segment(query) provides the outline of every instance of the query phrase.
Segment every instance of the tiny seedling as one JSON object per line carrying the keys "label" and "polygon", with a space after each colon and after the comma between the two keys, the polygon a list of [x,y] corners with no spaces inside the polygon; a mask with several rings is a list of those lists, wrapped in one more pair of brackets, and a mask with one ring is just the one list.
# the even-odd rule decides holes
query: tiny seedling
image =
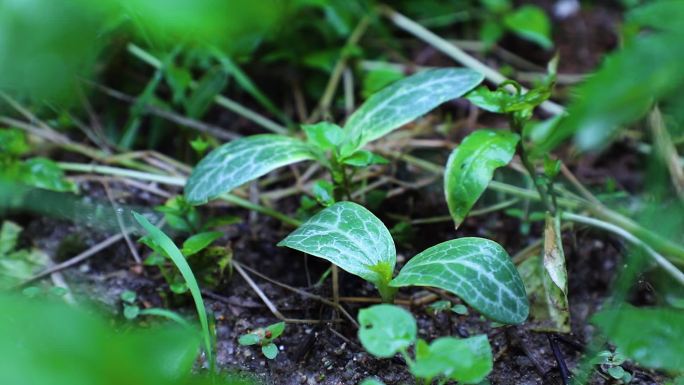
{"label": "tiny seedling", "polygon": [[453,304],[449,301],[445,300],[441,300],[433,303],[427,306],[426,310],[429,314],[434,315],[444,312],[451,312],[460,315],[468,315],[468,310],[466,306],[462,304]]}
{"label": "tiny seedling", "polygon": [[[411,313],[397,306],[384,304],[373,306],[360,311],[358,317],[359,325],[359,338],[366,351],[378,358],[390,358],[399,353],[404,359],[415,378],[425,384],[431,384],[433,380],[439,379],[439,385],[451,380],[464,384],[478,384],[491,372],[493,365],[491,348],[485,334],[463,339],[448,337],[441,337],[429,343],[417,337],[417,324]],[[383,384],[378,379],[365,379],[364,384],[373,385]],[[409,350],[413,345],[414,357],[410,357]]]}
{"label": "tiny seedling", "polygon": [[538,6],[527,4],[514,9],[512,0],[482,0],[485,9],[483,22],[480,31],[480,38],[488,49],[500,40],[506,32],[511,32],[546,49],[550,49],[553,45],[551,38],[551,24],[544,10]]}
{"label": "tiny seedling", "polygon": [[141,309],[137,302],[137,294],[133,291],[129,290],[125,290],[119,295],[123,305],[123,314],[126,319],[133,320],[141,316],[155,316],[167,319],[177,323],[182,326],[186,327],[190,326],[188,322],[175,312],[166,309],[158,308],[151,308]]}
{"label": "tiny seedling", "polygon": [[385,302],[392,302],[397,289],[404,286],[432,286],[452,292],[482,314],[495,321],[510,324],[521,323],[526,319],[529,309],[526,293],[521,279],[505,250],[496,242],[482,238],[468,237],[444,242],[427,249],[412,258],[394,278],[396,252],[394,243],[389,231],[380,220],[364,207],[352,202],[339,202],[318,213],[285,238],[279,245],[289,247],[328,260],[348,272],[369,281],[376,286]]}
{"label": "tiny seedling", "polygon": [[598,353],[595,362],[600,367],[601,371],[609,376],[614,380],[621,384],[626,384],[630,383],[633,377],[632,374],[625,370],[622,366],[626,359],[625,356],[617,351],[613,352],[606,350]]}
{"label": "tiny seedling", "polygon": [[240,345],[246,346],[259,345],[264,356],[269,359],[274,359],[278,353],[278,348],[273,341],[280,336],[284,332],[285,326],[285,322],[279,322],[270,325],[264,328],[260,328],[250,333],[245,334],[239,337],[238,341]]}

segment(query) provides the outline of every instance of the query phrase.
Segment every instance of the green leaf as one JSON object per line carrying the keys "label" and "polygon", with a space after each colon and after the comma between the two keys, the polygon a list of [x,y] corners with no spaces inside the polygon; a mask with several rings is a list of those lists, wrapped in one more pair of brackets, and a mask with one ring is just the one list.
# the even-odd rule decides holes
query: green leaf
{"label": "green leaf", "polygon": [[140,313],[140,309],[138,306],[124,305],[124,311],[123,313],[125,318],[129,320],[135,319]]}
{"label": "green leaf", "polygon": [[504,166],[510,162],[514,155],[519,138],[518,134],[500,130],[478,130],[467,136],[462,142],[451,154],[447,162],[444,183],[444,189],[448,207],[457,228],[465,218],[472,207],[487,187],[493,176],[494,171],[498,168]]}
{"label": "green leaf", "polygon": [[582,151],[597,150],[603,148],[615,137],[621,128],[643,117],[658,100],[667,98],[682,87],[684,81],[681,77],[681,64],[684,60],[684,50],[671,48],[679,46],[682,40],[682,31],[678,33],[653,33],[643,34],[619,51],[607,57],[599,71],[589,77],[586,82],[574,89],[574,98],[568,108],[566,116],[538,148],[542,152],[549,152],[567,138],[573,136],[576,144]]}
{"label": "green leaf", "polygon": [[390,358],[400,351],[404,351],[410,347],[414,342],[416,338],[417,328],[416,323],[411,313],[400,307],[394,305],[384,304],[372,306],[368,308],[360,310],[358,316],[358,320],[360,325],[359,332],[359,338],[364,348],[373,355],[380,358]]}
{"label": "green leaf", "polygon": [[410,368],[411,372],[417,377],[430,379],[441,376],[466,384],[478,384],[493,370],[493,361],[491,348],[486,335],[479,335],[470,338],[460,339],[449,337],[442,337],[432,342],[427,350],[422,349],[421,355],[416,354],[416,362]]}
{"label": "green leaf", "polygon": [[610,376],[618,380],[623,378],[623,377],[626,373],[624,369],[620,366],[616,366],[612,367],[609,367],[607,371]]}
{"label": "green leaf", "polygon": [[350,116],[345,125],[345,141],[341,153],[343,157],[351,154],[369,142],[379,138],[426,113],[443,103],[461,96],[479,84],[483,79],[483,75],[470,69],[445,68],[424,71],[393,83],[372,96],[356,111]]}
{"label": "green leaf", "polygon": [[344,135],[342,128],[335,124],[324,121],[315,124],[305,125],[301,126],[305,133],[307,138],[307,142],[323,151],[335,149],[342,142]]}
{"label": "green leaf", "polygon": [[504,17],[504,22],[507,28],[523,38],[533,42],[546,49],[552,48],[553,44],[551,40],[551,24],[545,12],[539,7],[531,5],[524,5]]}
{"label": "green leaf", "polygon": [[130,290],[124,290],[120,295],[121,300],[127,303],[131,304],[135,302],[137,297],[137,295],[134,291]]}
{"label": "green leaf", "polygon": [[206,248],[223,235],[224,234],[220,232],[213,231],[209,232],[204,232],[196,234],[188,238],[184,243],[181,251],[184,256],[188,257],[197,253]]}
{"label": "green leaf", "polygon": [[312,194],[316,199],[322,206],[327,207],[335,203],[334,194],[334,185],[328,181],[321,179],[314,182],[312,189]]}
{"label": "green leaf", "polygon": [[171,259],[178,269],[190,291],[195,304],[199,320],[202,328],[206,353],[211,366],[213,366],[213,355],[212,342],[206,310],[199,286],[190,266],[180,251],[170,238],[158,228],[150,223],[145,217],[133,211],[132,213],[135,219],[145,230],[152,241]]}
{"label": "green leaf", "polygon": [[684,312],[666,308],[636,308],[628,306],[618,309],[604,310],[592,317],[592,323],[596,324],[618,348],[622,353],[645,367],[676,372],[684,368],[684,344],[678,342],[684,341]]}
{"label": "green leaf", "polygon": [[271,332],[271,337],[268,337],[272,340],[277,338],[283,334],[286,325],[285,322],[279,322],[269,325],[266,329],[266,330]]}
{"label": "green leaf", "polygon": [[30,150],[25,134],[19,129],[13,128],[11,129],[4,129],[0,130],[0,156],[18,157],[24,154]]}
{"label": "green leaf", "polygon": [[374,164],[386,164],[390,162],[387,159],[370,151],[364,150],[358,150],[349,156],[343,159],[342,162],[344,164],[356,167],[365,167]]}
{"label": "green leaf", "polygon": [[6,220],[2,222],[2,227],[0,230],[0,258],[6,257],[9,253],[15,250],[17,243],[19,237],[22,231],[22,227],[11,221]]}
{"label": "green leaf", "polygon": [[186,200],[192,204],[202,204],[247,182],[257,178],[277,168],[304,160],[314,159],[314,155],[306,144],[298,140],[284,136],[269,134],[261,134],[239,139],[225,144],[215,149],[199,162],[191,174],[185,187]]}
{"label": "green leaf", "polygon": [[222,69],[218,69],[209,72],[204,76],[202,78],[197,86],[193,91],[186,102],[185,107],[188,117],[197,119],[202,117],[206,112],[213,102],[214,98],[223,90],[227,83],[227,75]]}
{"label": "green leaf", "polygon": [[352,202],[339,202],[319,212],[308,220],[277,245],[285,246],[328,260],[348,272],[356,275],[376,285],[380,290],[388,284],[391,279],[396,261],[396,250],[389,231],[380,220],[364,207]]}
{"label": "green leaf", "polygon": [[520,324],[527,318],[529,307],[523,283],[508,254],[500,245],[493,241],[481,238],[467,237],[441,243],[425,250],[411,259],[402,269],[397,277],[391,282],[391,286],[398,287],[417,285],[438,287],[456,294],[473,308],[492,320],[509,324]]}
{"label": "green leaf", "polygon": [[272,343],[265,345],[261,348],[262,352],[266,358],[271,359],[275,359],[278,354],[278,349],[276,345]]}
{"label": "green leaf", "polygon": [[254,345],[260,342],[260,337],[256,334],[252,333],[248,333],[248,334],[241,335],[238,340],[239,345],[247,346]]}

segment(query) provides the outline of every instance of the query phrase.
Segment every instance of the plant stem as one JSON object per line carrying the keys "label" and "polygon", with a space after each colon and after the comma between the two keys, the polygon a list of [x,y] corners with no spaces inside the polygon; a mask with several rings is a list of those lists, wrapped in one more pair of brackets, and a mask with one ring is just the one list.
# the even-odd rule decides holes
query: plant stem
{"label": "plant stem", "polygon": [[571,213],[563,212],[560,217],[566,220],[584,224],[605,230],[615,234],[643,249],[652,259],[678,282],[684,286],[684,274],[668,260],[647,244],[622,227],[593,218]]}

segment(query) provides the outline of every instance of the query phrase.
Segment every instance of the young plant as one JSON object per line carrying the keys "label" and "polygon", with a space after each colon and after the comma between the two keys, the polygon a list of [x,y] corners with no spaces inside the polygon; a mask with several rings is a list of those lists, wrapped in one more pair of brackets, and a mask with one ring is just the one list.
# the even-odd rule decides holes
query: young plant
{"label": "young plant", "polygon": [[427,249],[411,258],[395,278],[396,249],[389,231],[380,220],[364,207],[352,202],[339,202],[321,211],[303,224],[278,244],[298,250],[327,260],[348,272],[369,281],[377,287],[384,301],[391,303],[398,288],[406,286],[432,286],[452,292],[486,317],[502,323],[517,324],[526,320],[529,309],[526,293],[519,275],[505,250],[496,242],[482,238],[468,237],[444,242]]}
{"label": "young plant", "polygon": [[143,216],[137,213],[133,212],[133,216],[138,223],[147,232],[150,242],[154,242],[155,250],[160,250],[175,264],[184,280],[193,298],[202,330],[205,351],[211,368],[213,369],[214,365],[213,352],[213,335],[210,329],[206,309],[198,283],[188,263],[179,249],[168,236],[158,228],[152,224]]}
{"label": "young plant", "polygon": [[[402,355],[413,375],[424,384],[431,384],[433,380],[439,379],[439,385],[451,380],[464,384],[478,384],[491,372],[493,365],[492,351],[485,334],[463,339],[448,337],[441,337],[429,343],[417,337],[417,328],[415,319],[409,312],[397,306],[384,304],[373,306],[360,311],[358,317],[359,325],[359,338],[366,351],[378,358],[390,358],[398,353]],[[378,379],[365,379],[364,384],[383,384]],[[409,356],[409,349],[414,345],[414,357]]]}
{"label": "young plant", "polygon": [[278,353],[278,347],[272,342],[284,332],[285,326],[285,322],[279,322],[270,325],[264,328],[257,329],[250,333],[245,334],[239,337],[238,341],[240,345],[246,346],[259,345],[264,356],[269,359],[274,359]]}
{"label": "young plant", "polygon": [[245,183],[264,175],[277,168],[306,160],[318,161],[330,171],[334,185],[335,200],[339,200],[351,194],[347,167],[361,167],[384,161],[381,157],[362,149],[366,144],[387,134],[433,109],[442,103],[462,96],[484,80],[481,74],[472,70],[447,68],[424,71],[396,82],[376,93],[348,118],[343,128],[328,122],[303,126],[308,141],[281,135],[267,134],[256,135],[232,141],[217,148],[200,161],[193,171],[185,187],[185,195],[188,202],[197,205],[218,197]]}

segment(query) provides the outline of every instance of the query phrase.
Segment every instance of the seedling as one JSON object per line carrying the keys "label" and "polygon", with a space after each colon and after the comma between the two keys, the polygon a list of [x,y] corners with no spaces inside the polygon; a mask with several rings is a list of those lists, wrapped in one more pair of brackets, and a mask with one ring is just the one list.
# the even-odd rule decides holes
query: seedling
{"label": "seedling", "polygon": [[323,210],[307,221],[277,245],[286,246],[328,260],[342,269],[369,281],[377,287],[384,301],[391,303],[399,287],[419,285],[437,287],[453,293],[484,315],[493,320],[510,324],[521,323],[526,319],[529,309],[523,282],[505,250],[497,243],[487,239],[470,237],[447,241],[427,249],[412,258],[394,278],[396,252],[394,243],[388,230],[381,221],[365,208],[353,202],[339,202]]}
{"label": "seedling", "polygon": [[[359,312],[358,319],[360,325],[359,338],[363,346],[369,353],[378,358],[390,358],[399,353],[404,359],[413,375],[424,384],[430,384],[438,378],[439,385],[451,380],[464,384],[478,384],[491,372],[493,365],[491,348],[485,334],[463,339],[448,337],[441,337],[429,344],[424,340],[417,338],[417,328],[415,319],[409,312],[398,306],[383,304],[370,307]],[[363,384],[372,385],[383,384],[378,379],[366,379]],[[414,357],[410,357],[409,350],[413,345]]]}
{"label": "seedling", "polygon": [[617,351],[613,352],[606,350],[598,353],[595,362],[600,367],[601,371],[609,376],[614,380],[621,384],[627,384],[631,382],[633,376],[622,367],[622,365],[626,360],[625,356]]}
{"label": "seedling", "polygon": [[264,356],[269,359],[274,359],[278,353],[278,347],[272,342],[284,332],[285,326],[285,322],[280,322],[278,323],[272,324],[264,328],[260,328],[250,333],[245,334],[239,337],[238,343],[244,346],[259,345]]}

